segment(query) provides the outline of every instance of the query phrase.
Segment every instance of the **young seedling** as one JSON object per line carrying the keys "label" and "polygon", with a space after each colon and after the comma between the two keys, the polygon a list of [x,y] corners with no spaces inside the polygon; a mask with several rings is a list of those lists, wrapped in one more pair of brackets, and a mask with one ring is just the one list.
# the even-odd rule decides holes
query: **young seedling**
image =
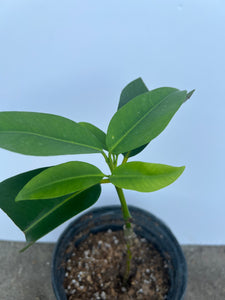
{"label": "young seedling", "polygon": [[[67,220],[93,205],[99,198],[101,191],[101,184],[110,183],[114,185],[120,201],[124,220],[124,231],[127,248],[127,260],[124,281],[128,281],[132,254],[130,249],[133,235],[132,219],[124,196],[123,189],[133,190],[143,192],[152,192],[160,189],[174,182],[184,171],[184,167],[176,167],[160,164],[136,161],[127,162],[129,158],[138,154],[156,137],[162,132],[181,105],[192,95],[193,91],[189,93],[174,88],[164,87],[149,91],[142,80],[138,78],[126,86],[121,93],[118,110],[111,119],[106,134],[94,125],[84,122],[77,123],[64,117],[50,114],[30,112],[0,112],[0,147],[8,150],[27,155],[43,156],[98,153],[103,156],[111,174],[105,174],[97,167],[89,163],[78,161],[71,161],[54,166],[37,169],[17,175],[0,183],[0,207],[15,223],[24,233],[27,241],[31,244]],[[118,159],[121,154],[123,159]]]}

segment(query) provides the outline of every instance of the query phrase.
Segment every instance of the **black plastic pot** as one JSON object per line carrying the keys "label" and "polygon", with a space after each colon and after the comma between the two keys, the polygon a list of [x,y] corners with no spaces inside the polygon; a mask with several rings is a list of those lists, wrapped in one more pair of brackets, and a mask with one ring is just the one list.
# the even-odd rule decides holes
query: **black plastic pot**
{"label": "black plastic pot", "polygon": [[[124,220],[123,220],[120,206],[106,206],[108,207],[99,208],[91,210],[87,213],[78,218],[70,224],[61,236],[55,248],[53,257],[52,268],[52,283],[54,292],[57,300],[66,300],[67,298],[63,286],[65,271],[63,267],[63,263],[70,255],[71,240],[75,246],[88,237],[89,233],[96,233],[102,231],[106,231],[110,229],[114,231],[123,229]],[[132,206],[128,206],[130,211],[135,225],[134,229],[137,235],[143,237],[155,246],[165,259],[169,267],[170,282],[171,284],[167,299],[172,300],[182,300],[185,291],[187,279],[187,265],[182,250],[173,234],[167,226],[163,222],[153,215],[146,211]]]}

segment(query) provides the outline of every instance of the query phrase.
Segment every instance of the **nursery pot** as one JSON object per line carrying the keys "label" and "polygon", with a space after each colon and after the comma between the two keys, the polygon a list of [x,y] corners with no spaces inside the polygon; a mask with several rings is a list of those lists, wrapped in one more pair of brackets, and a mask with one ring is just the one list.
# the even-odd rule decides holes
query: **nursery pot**
{"label": "nursery pot", "polygon": [[[52,285],[57,300],[66,300],[67,298],[63,285],[65,273],[64,262],[70,257],[69,249],[71,245],[71,240],[76,246],[81,242],[87,238],[90,233],[96,233],[110,229],[113,231],[122,230],[124,223],[120,206],[107,206],[107,207],[92,209],[87,213],[76,219],[70,224],[62,234],[57,243],[54,251],[52,265]],[[182,250],[173,234],[167,226],[159,219],[147,211],[129,205],[129,209],[132,216],[133,222],[135,225],[134,230],[136,234],[142,238],[144,238],[158,250],[168,265],[168,269],[170,280],[170,286],[167,299],[174,300],[182,300],[185,291],[187,279],[187,265]]]}

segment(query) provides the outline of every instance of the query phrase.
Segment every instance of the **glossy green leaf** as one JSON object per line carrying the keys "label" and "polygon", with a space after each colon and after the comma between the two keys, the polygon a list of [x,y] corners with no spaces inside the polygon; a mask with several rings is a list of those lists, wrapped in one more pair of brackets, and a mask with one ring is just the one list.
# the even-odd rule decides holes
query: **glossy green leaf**
{"label": "glossy green leaf", "polygon": [[73,121],[63,117],[55,115],[42,113],[24,112],[0,112],[0,147],[12,151],[24,154],[42,156],[69,154],[90,153],[102,152],[102,143],[87,129]]}
{"label": "glossy green leaf", "polygon": [[195,91],[195,89],[191,90],[191,91],[187,93],[185,101],[186,101],[191,98],[193,94]]}
{"label": "glossy green leaf", "polygon": [[101,191],[100,185],[96,185],[82,192],[53,199],[34,201],[25,201],[15,202],[15,197],[22,188],[28,182],[35,176],[36,176],[46,168],[38,169],[21,174],[8,179],[0,183],[0,207],[13,221],[25,234],[27,241],[35,241],[37,240],[67,220],[93,205],[99,198]]}
{"label": "glossy green leaf", "polygon": [[159,88],[138,96],[133,99],[116,112],[110,122],[107,133],[106,141],[109,151],[115,154],[123,153],[135,149],[148,143],[162,132],[168,124],[170,120],[185,100],[187,93],[186,91],[182,91],[172,88]]}
{"label": "glossy green leaf", "polygon": [[144,93],[148,92],[148,89],[142,79],[143,78],[137,78],[137,79],[129,83],[122,91],[120,97],[118,108],[118,110],[127,103],[134,98],[139,95]]}
{"label": "glossy green leaf", "polygon": [[16,197],[16,201],[25,200],[34,200],[54,198],[63,196],[72,193],[86,189],[100,182],[104,175],[98,168],[93,165],[84,162],[76,161],[72,161],[48,168],[30,180],[23,188]]}
{"label": "glossy green leaf", "polygon": [[102,130],[90,123],[86,122],[79,122],[78,124],[82,125],[83,126],[93,134],[98,140],[101,144],[103,149],[107,150],[106,143],[106,135]]}
{"label": "glossy green leaf", "polygon": [[[143,78],[137,78],[137,79],[131,82],[122,90],[119,103],[118,108],[119,109],[127,103],[137,96],[147,92],[149,91],[142,79]],[[144,150],[144,148],[149,144],[146,144],[133,150],[129,151],[129,153],[123,153],[124,157],[125,156],[131,157],[136,155],[142,151]]]}
{"label": "glossy green leaf", "polygon": [[143,192],[152,192],[163,188],[169,185],[175,181],[183,172],[185,167],[176,167],[160,164],[149,163],[139,162],[129,162],[116,167],[109,179],[111,183],[118,187]]}

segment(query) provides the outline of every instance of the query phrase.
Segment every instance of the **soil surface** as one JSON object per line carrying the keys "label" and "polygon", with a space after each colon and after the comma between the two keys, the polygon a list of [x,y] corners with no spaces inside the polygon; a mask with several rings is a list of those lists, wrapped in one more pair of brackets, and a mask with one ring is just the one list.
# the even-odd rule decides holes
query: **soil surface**
{"label": "soil surface", "polygon": [[88,299],[92,300],[99,299],[107,299],[111,300],[115,299],[122,300],[138,299],[147,300],[160,300],[167,299],[167,295],[169,287],[168,266],[157,250],[143,238],[134,237],[131,249],[132,253],[132,260],[130,276],[126,284],[123,283],[123,276],[125,272],[126,262],[126,245],[124,241],[124,236],[122,231],[114,231],[109,230],[106,232],[101,232],[96,234],[92,234],[76,248],[72,249],[71,256],[66,263],[66,269],[64,285],[68,300]]}

